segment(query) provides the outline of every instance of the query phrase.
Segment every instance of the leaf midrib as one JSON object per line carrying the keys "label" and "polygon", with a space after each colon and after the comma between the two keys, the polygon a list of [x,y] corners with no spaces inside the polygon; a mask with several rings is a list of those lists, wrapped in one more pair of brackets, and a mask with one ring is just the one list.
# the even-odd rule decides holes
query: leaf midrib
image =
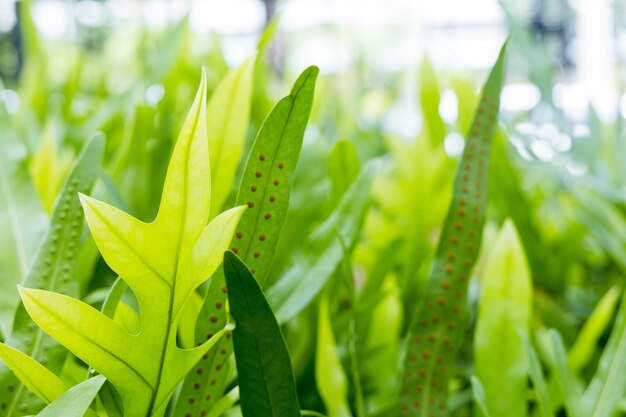
{"label": "leaf midrib", "polygon": [[[274,163],[278,156],[277,153],[281,146],[285,136],[286,129],[291,119],[293,111],[296,105],[298,97],[307,84],[309,79],[312,76],[310,71],[297,90],[292,92],[284,98],[290,98],[291,100],[289,111],[277,142],[273,153],[272,153],[268,175],[266,176],[265,183],[263,188],[264,192],[264,197],[271,177],[271,175],[274,171]],[[261,206],[257,212],[252,231],[251,237],[242,258],[246,262],[249,256],[254,239],[253,238],[256,234],[262,212],[261,208],[265,206],[265,198],[263,198]],[[262,284],[264,282],[267,271],[263,271],[259,273],[259,280]],[[278,224],[278,230],[280,231],[282,224]],[[285,183],[285,185],[289,191],[289,184]],[[239,205],[242,202],[238,201]]]}
{"label": "leaf midrib", "polygon": [[[160,354],[159,367],[148,409],[148,415],[152,414],[161,385],[165,359],[172,330],[172,321],[178,274],[180,267],[180,258],[187,217],[187,213],[189,190],[188,191],[189,181],[188,175],[189,171],[189,159],[194,138],[192,137],[187,144],[185,151],[184,171],[182,176],[184,183],[182,189],[183,194],[180,221],[181,228],[178,235],[177,244],[175,255],[175,267],[171,281],[171,288],[167,320],[168,327],[163,342]],[[190,132],[195,135],[200,115],[202,111],[198,111],[195,118]]]}
{"label": "leaf midrib", "polygon": [[84,342],[94,346],[108,354],[119,362],[125,365],[129,369],[136,375],[138,376],[140,380],[144,382],[148,388],[152,389],[152,385],[147,381],[141,373],[132,366],[125,360],[109,350],[105,347],[83,336],[80,330],[75,328],[68,323],[64,321],[62,317],[57,314],[54,310],[48,308],[37,299],[33,298],[33,301],[36,305],[50,316],[54,317],[59,323],[63,323],[63,325],[71,330],[73,334],[78,335]]}
{"label": "leaf midrib", "polygon": [[[283,416],[278,416],[275,412],[274,406],[271,400],[270,389],[268,380],[266,376],[265,367],[265,362],[262,360],[263,356],[259,348],[260,347],[255,320],[250,320],[254,327],[253,335],[255,342],[255,348],[258,359],[259,357],[260,369],[264,383],[263,387],[266,393],[266,397],[267,397],[271,415],[275,417],[285,417]],[[238,277],[240,287],[241,286],[244,297],[245,307],[246,305],[246,311],[250,317],[252,317],[248,294],[242,281],[240,277]]]}

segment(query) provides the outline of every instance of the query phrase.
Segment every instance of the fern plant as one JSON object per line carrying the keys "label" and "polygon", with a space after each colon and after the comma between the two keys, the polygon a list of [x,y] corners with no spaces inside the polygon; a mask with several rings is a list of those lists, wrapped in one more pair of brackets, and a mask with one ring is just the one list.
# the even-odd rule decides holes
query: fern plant
{"label": "fern plant", "polygon": [[173,152],[166,177],[158,215],[152,223],[143,223],[114,207],[85,195],[80,196],[88,224],[97,245],[109,266],[125,280],[136,296],[140,308],[141,327],[139,333],[131,334],[117,323],[82,301],[51,291],[23,287],[19,290],[25,309],[38,326],[111,382],[122,397],[125,417],[162,416],[177,386],[191,368],[224,334],[230,334],[228,328],[222,328],[201,345],[190,349],[182,349],[177,344],[176,336],[181,312],[193,291],[215,271],[246,206],[226,211],[208,223],[210,203],[210,175],[206,119],[206,78],[203,72],[197,95],[185,121]]}
{"label": "fern plant", "polygon": [[455,355],[467,322],[468,310],[466,303],[467,286],[480,246],[485,218],[488,167],[491,142],[495,131],[504,74],[505,57],[507,44],[505,43],[493,69],[483,89],[482,97],[469,132],[455,183],[452,201],[442,231],[423,305],[410,330],[408,338],[408,352],[404,363],[400,412],[404,416],[447,416],[447,390],[450,370],[454,365]]}

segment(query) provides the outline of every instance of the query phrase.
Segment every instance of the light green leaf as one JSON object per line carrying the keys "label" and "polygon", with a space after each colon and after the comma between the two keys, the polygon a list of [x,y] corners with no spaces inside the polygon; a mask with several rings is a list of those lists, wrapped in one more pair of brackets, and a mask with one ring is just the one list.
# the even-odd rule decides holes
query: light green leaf
{"label": "light green leaf", "polygon": [[439,243],[433,264],[423,305],[417,318],[411,326],[408,339],[408,353],[404,364],[400,412],[401,416],[442,417],[447,416],[447,388],[450,368],[454,365],[456,352],[468,322],[468,311],[466,299],[468,282],[480,247],[485,216],[488,172],[491,144],[496,129],[504,71],[507,43],[505,43],[483,88],[482,97],[466,140],[465,147],[455,181],[453,196],[442,230]]}
{"label": "light green leaf", "polygon": [[552,401],[548,390],[548,386],[544,377],[543,370],[536,351],[525,333],[520,330],[519,335],[520,339],[525,348],[529,367],[529,375],[535,390],[537,401],[539,408],[539,415],[542,417],[554,417]]}
{"label": "light green leaf", "polygon": [[549,344],[551,351],[551,364],[555,382],[560,395],[562,398],[568,417],[589,417],[590,414],[585,413],[581,407],[581,399],[582,391],[569,371],[567,364],[567,355],[565,346],[559,333],[555,329],[550,329],[547,334]]}
{"label": "light green leaf", "polygon": [[[124,279],[137,298],[141,314],[141,331],[133,336],[111,319],[81,301],[53,292],[22,288],[21,296],[28,313],[39,326],[110,381],[121,395],[124,405],[124,414],[130,417],[162,417],[177,385],[198,360],[206,353],[227,330],[223,329],[203,345],[190,349],[180,349],[175,342],[181,310],[191,294],[212,272],[214,255],[226,249],[225,245],[210,248],[202,255],[195,250],[196,243],[204,245],[213,241],[209,234],[217,232],[220,237],[215,242],[228,242],[243,208],[234,209],[219,216],[208,225],[210,198],[210,180],[208,146],[205,114],[206,79],[204,73],[199,89],[176,144],[169,164],[158,214],[152,223],[143,223],[114,207],[83,195],[81,199],[89,227],[102,256],[111,268]],[[225,225],[223,230],[216,229],[216,225]]]}
{"label": "light green leaf", "polygon": [[71,167],[73,156],[70,152],[59,150],[55,139],[56,135],[55,132],[56,124],[50,122],[45,127],[39,149],[34,155],[29,164],[29,171],[35,187],[41,199],[43,205],[46,212],[51,213],[58,193],[68,172]]}
{"label": "light green leaf", "polygon": [[446,131],[443,121],[439,113],[440,95],[439,87],[435,72],[429,60],[425,58],[422,63],[420,70],[420,101],[426,129],[428,137],[432,145],[438,146],[442,146]]}
{"label": "light green leaf", "polygon": [[[294,173],[299,155],[305,128],[312,104],[316,80],[319,70],[315,67],[309,67],[303,72],[295,83],[289,95],[280,100],[265,120],[250,151],[238,193],[237,204],[245,204],[249,207],[242,216],[231,246],[249,266],[259,281],[263,282],[271,264],[281,229],[287,214]],[[185,379],[174,414],[178,417],[188,416],[201,417],[204,410],[211,409],[221,396],[228,381],[227,377],[230,366],[228,360],[232,351],[232,342],[225,338],[220,341],[215,349],[207,354],[197,366],[196,372],[191,372]],[[224,307],[226,303],[225,283],[222,270],[218,269],[212,278],[195,329],[196,343],[200,343],[225,325],[227,317]],[[188,399],[192,397],[196,400],[190,403]]]}
{"label": "light green leaf", "polygon": [[288,350],[276,319],[259,285],[245,264],[233,253],[229,251],[224,254],[224,269],[231,312],[236,322],[236,326],[233,335],[233,341],[238,374],[242,412],[244,417],[299,417],[300,413],[294,376]]}
{"label": "light green leaf", "polygon": [[[64,186],[55,206],[49,228],[24,282],[28,287],[60,292],[77,297],[79,291],[78,282],[74,279],[78,266],[79,259],[78,255],[83,227],[83,215],[77,193],[90,191],[100,170],[104,144],[103,137],[98,134],[86,144]],[[35,325],[21,304],[16,312],[14,327],[10,337],[5,341],[8,345],[18,349],[46,366],[51,373],[59,374],[67,356],[67,350],[56,342]],[[29,393],[18,379],[5,367],[0,365],[0,392],[8,392],[3,399],[11,406],[0,408],[0,416],[13,417],[21,413],[35,413],[43,408],[43,403]],[[17,293],[16,288],[10,291]],[[20,404],[19,409],[14,404]]]}
{"label": "light green leaf", "polygon": [[83,417],[88,410],[90,405],[93,401],[99,390],[106,380],[103,376],[96,376],[85,381],[73,387],[68,391],[49,405],[36,416],[39,417]]}
{"label": "light green leaf", "polygon": [[342,195],[347,191],[350,186],[356,179],[361,168],[357,150],[353,142],[346,140],[338,140],[332,149],[328,157],[328,171],[331,182],[331,203],[335,204],[340,200]]}
{"label": "light green leaf", "polygon": [[317,387],[326,407],[327,411],[328,417],[352,417],[347,400],[348,388],[347,378],[341,363],[332,329],[330,318],[328,301],[328,297],[323,297],[320,302],[315,367],[315,374]]}
{"label": "light green leaf", "polygon": [[179,325],[178,334],[181,346],[185,348],[192,348],[195,344],[195,329],[197,320],[203,304],[203,300],[197,292],[192,292],[188,301],[181,313],[181,319]]}
{"label": "light green leaf", "polygon": [[476,376],[472,375],[471,377],[472,395],[474,401],[483,417],[491,417],[487,403],[487,398],[483,386],[480,381]]}
{"label": "light green leaf", "polygon": [[0,254],[0,330],[6,340],[11,334],[16,309],[19,303],[19,298],[16,287],[26,276],[37,247],[48,223],[47,217],[22,161],[14,159],[16,154],[24,154],[25,150],[11,143],[10,139],[3,137],[0,141],[0,231],[0,245],[1,249]]}
{"label": "light green leaf", "polygon": [[[530,272],[522,244],[512,221],[506,220],[488,256],[482,275],[482,289],[474,339],[475,376],[480,380],[485,391],[488,408],[494,415],[505,415],[513,417],[526,417],[526,395],[528,365],[524,348],[517,331],[527,332],[530,325],[532,297],[532,285]],[[501,384],[504,378],[507,384]]]}
{"label": "light green leaf", "polygon": [[574,374],[580,371],[589,361],[592,357],[595,351],[599,340],[605,330],[612,320],[614,311],[620,295],[620,290],[616,287],[612,287],[603,297],[585,323],[579,333],[575,343],[568,352],[568,362],[570,369]]}
{"label": "light green leaf", "polygon": [[[106,411],[108,417],[123,417],[123,408],[122,401],[110,382],[106,381],[99,391],[98,397],[101,405]],[[113,318],[117,315],[118,307],[121,306],[121,299],[128,287],[124,280],[118,277],[111,287],[108,294],[101,307],[101,311],[106,317]],[[137,322],[137,331],[131,333],[137,333],[140,327],[139,316],[136,314]],[[89,374],[91,375],[93,370],[89,368]],[[115,320],[119,323],[121,320]]]}
{"label": "light green leaf", "polygon": [[[36,395],[40,400],[46,403],[50,403],[62,395],[69,387],[66,383],[32,358],[18,350],[4,344],[0,343],[0,357],[25,386],[14,388],[21,391],[26,388]],[[5,405],[6,415],[17,415],[29,410],[18,410],[18,406],[23,404],[17,401],[20,396],[16,395],[9,399],[3,394],[2,401]]]}
{"label": "light green leaf", "polygon": [[582,399],[583,410],[581,415],[587,417],[613,417],[626,390],[626,293],[624,293],[615,324],[608,343],[603,352],[596,372]]}
{"label": "light green leaf", "polygon": [[236,171],[243,152],[250,113],[250,103],[252,95],[252,80],[255,58],[250,58],[239,67],[228,74],[216,88],[207,106],[207,122],[213,193],[210,213],[218,213],[231,191]]}

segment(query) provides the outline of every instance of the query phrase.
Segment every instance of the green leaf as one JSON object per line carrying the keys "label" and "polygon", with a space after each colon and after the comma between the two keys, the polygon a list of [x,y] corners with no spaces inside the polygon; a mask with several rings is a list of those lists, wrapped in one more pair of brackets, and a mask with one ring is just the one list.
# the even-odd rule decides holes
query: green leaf
{"label": "green leaf", "polygon": [[490,417],[489,407],[487,405],[487,398],[482,384],[478,377],[471,375],[472,396],[474,401],[483,417]]}
{"label": "green leaf", "polygon": [[[474,339],[474,373],[484,387],[488,409],[495,415],[505,415],[513,417],[523,417],[527,415],[525,394],[527,386],[528,365],[524,348],[517,331],[527,332],[530,326],[532,297],[532,285],[530,272],[522,244],[513,223],[508,219],[504,224],[488,256],[482,275],[482,289]],[[503,378],[508,382],[502,385]]]}
{"label": "green leaf", "polygon": [[612,320],[614,311],[620,295],[620,290],[616,287],[612,287],[604,296],[600,301],[581,329],[574,344],[568,352],[568,363],[572,373],[577,373],[587,364],[592,357],[595,351],[600,338]]}
{"label": "green leaf", "polygon": [[449,373],[454,364],[457,349],[468,321],[468,311],[466,303],[467,284],[481,244],[485,213],[490,146],[495,132],[503,79],[507,43],[505,43],[484,87],[481,100],[466,141],[462,159],[457,173],[452,200],[443,228],[430,276],[424,302],[419,315],[410,328],[408,343],[408,352],[404,365],[404,373],[402,381],[401,416],[425,416],[442,417],[447,415],[447,390]]}
{"label": "green leaf", "polygon": [[626,389],[626,293],[624,293],[615,324],[608,343],[603,352],[596,372],[582,399],[583,409],[582,415],[588,417],[608,417],[613,416],[617,409]]}
{"label": "green leaf", "polygon": [[26,276],[37,247],[47,225],[47,217],[22,161],[14,160],[11,155],[24,153],[24,149],[11,146],[10,141],[3,137],[0,141],[0,231],[0,245],[1,249],[0,254],[0,330],[6,340],[11,334],[16,309],[19,304],[19,296],[15,288]]}
{"label": "green leaf", "polygon": [[288,208],[294,174],[313,100],[316,80],[320,70],[312,65],[304,71],[295,82],[290,94],[279,101],[264,122],[248,157],[237,199],[237,204],[247,204],[249,208],[239,224],[237,238],[233,244],[237,248],[232,251],[237,253],[250,267],[259,282],[264,283]]}
{"label": "green leaf", "polygon": [[299,417],[300,413],[294,376],[288,351],[277,321],[259,285],[245,264],[229,251],[224,254],[224,270],[231,312],[236,322],[236,326],[233,332],[233,341],[238,373],[242,413],[244,417]]}
{"label": "green leaf", "polygon": [[332,149],[328,157],[328,170],[331,181],[331,203],[335,204],[340,200],[342,195],[348,190],[350,186],[356,179],[361,168],[359,159],[356,147],[353,142],[346,140],[338,140]]}
{"label": "green leaf", "polygon": [[[319,70],[315,67],[310,67],[303,72],[295,83],[290,94],[279,101],[264,122],[250,152],[241,182],[236,204],[249,206],[240,221],[231,246],[251,268],[257,278],[262,283],[268,272],[276,247],[281,229],[287,214],[295,169],[300,151],[305,128],[313,100],[315,84]],[[233,348],[230,339],[222,339],[213,351],[209,352],[185,380],[174,414],[181,417],[188,416],[201,417],[202,411],[210,409],[224,391],[230,366],[228,360]],[[226,303],[225,283],[223,274],[220,268],[212,277],[195,329],[195,342],[200,343],[225,325],[227,317],[224,307]],[[191,403],[188,398],[195,398]]]}
{"label": "green leaf", "polygon": [[218,266],[220,254],[225,250],[243,210],[241,206],[223,213],[208,224],[210,201],[210,180],[208,146],[205,115],[206,78],[203,74],[199,89],[176,144],[169,164],[158,214],[152,223],[143,223],[114,207],[83,195],[81,199],[89,227],[101,254],[112,270],[124,279],[137,298],[141,314],[141,333],[131,334],[111,319],[79,300],[52,292],[22,288],[21,296],[28,313],[40,327],[110,381],[122,396],[125,415],[162,417],[177,385],[198,360],[206,353],[227,330],[222,328],[211,340],[193,349],[181,349],[176,344],[177,327],[181,312],[190,295]]}
{"label": "green leaf", "polygon": [[238,68],[230,72],[220,83],[216,88],[207,106],[207,122],[213,194],[211,201],[211,213],[218,213],[222,207],[231,190],[237,168],[243,152],[250,113],[250,103],[252,95],[252,78],[254,67],[254,58],[250,58]]}
{"label": "green leaf", "polygon": [[[79,259],[78,255],[84,223],[82,211],[77,193],[90,191],[99,174],[104,144],[103,136],[98,135],[89,141],[84,148],[64,185],[53,211],[49,229],[37,253],[24,283],[28,287],[55,291],[77,297],[79,291],[78,282],[74,279],[78,266]],[[21,304],[16,313],[14,327],[10,337],[5,341],[8,345],[18,349],[43,364],[54,374],[60,373],[68,351],[57,343],[34,324]],[[6,367],[0,365],[0,392],[9,392],[1,398],[9,405],[5,408],[0,407],[0,416],[12,417],[26,413],[35,413],[43,407],[43,403],[32,396],[24,388],[24,381],[20,382]]]}
{"label": "green leaf", "polygon": [[[113,318],[115,317],[121,305],[121,299],[128,287],[126,283],[122,278],[118,277],[111,287],[108,294],[101,307],[101,311],[106,317]],[[106,411],[108,417],[123,417],[123,412],[121,399],[109,381],[106,381],[101,388],[98,395],[100,403]],[[90,368],[89,372],[90,376],[92,372]]]}
{"label": "green leaf", "polygon": [[[46,403],[50,403],[63,394],[70,387],[53,373],[33,359],[27,355],[7,345],[0,343],[0,358],[9,367],[24,386],[17,387],[13,385],[13,390],[5,389],[10,393],[14,390],[22,391],[26,388],[36,395],[40,400]],[[19,400],[21,395],[8,396],[3,394],[0,405],[7,415],[21,415],[32,410],[29,408],[17,410],[23,404],[29,404]]]}
{"label": "green leaf", "polygon": [[538,356],[533,346],[525,333],[520,330],[519,335],[520,339],[525,348],[527,359],[529,366],[528,370],[530,378],[536,392],[536,396],[539,410],[539,415],[542,417],[554,417],[552,401],[549,393],[548,388]]}
{"label": "green leaf", "polygon": [[49,405],[36,416],[39,417],[83,417],[88,410],[90,405],[93,401],[99,390],[106,380],[103,376],[96,376],[85,381],[75,386]]}
{"label": "green leaf", "polygon": [[43,136],[39,148],[31,160],[29,165],[29,169],[33,183],[41,199],[46,212],[51,213],[58,193],[62,185],[65,177],[71,167],[73,156],[70,152],[63,152],[59,150],[55,138],[55,132],[56,124],[48,122],[42,134]]}
{"label": "green leaf", "polygon": [[305,252],[309,256],[296,262],[275,285],[271,287],[267,294],[271,305],[275,306],[277,319],[282,323],[294,317],[316,297],[337,268],[345,254],[343,243],[348,247],[352,247],[358,236],[362,226],[364,216],[370,200],[370,190],[372,181],[378,170],[379,161],[375,160],[366,165],[357,179],[345,194],[336,209],[314,232],[307,242]]}
{"label": "green leaf", "polygon": [[582,413],[581,402],[582,391],[569,371],[567,364],[567,355],[565,346],[559,333],[553,329],[548,330],[548,340],[551,351],[551,363],[554,379],[559,393],[562,398],[568,417],[587,417],[591,415],[583,412]]}
{"label": "green leaf", "polygon": [[429,60],[424,58],[420,70],[420,101],[425,124],[425,128],[428,134],[428,138],[433,145],[442,146],[444,139],[446,133],[444,124],[439,113],[440,93],[438,83],[435,72]]}
{"label": "green leaf", "polygon": [[327,410],[328,417],[352,417],[347,400],[348,388],[347,378],[341,363],[331,325],[328,301],[328,297],[323,297],[320,302],[315,367],[315,374],[318,390],[323,400]]}

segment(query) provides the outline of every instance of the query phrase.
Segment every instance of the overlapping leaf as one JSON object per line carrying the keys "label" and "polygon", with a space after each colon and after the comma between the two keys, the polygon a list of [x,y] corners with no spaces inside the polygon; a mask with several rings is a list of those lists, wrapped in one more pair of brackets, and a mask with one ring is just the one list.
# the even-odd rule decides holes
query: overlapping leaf
{"label": "overlapping leaf", "polygon": [[327,409],[327,413],[329,417],[352,417],[347,400],[348,388],[348,380],[341,363],[333,333],[330,317],[328,298],[324,296],[320,303],[317,340],[315,373],[318,389]]}
{"label": "overlapping leaf", "polygon": [[207,225],[210,203],[210,176],[205,103],[207,78],[203,75],[199,90],[174,149],[166,177],[158,215],[152,223],[143,223],[114,207],[86,196],[80,196],[88,224],[105,261],[125,280],[137,298],[141,314],[141,332],[132,335],[111,319],[81,301],[53,292],[21,288],[22,299],[29,314],[40,327],[113,383],[122,397],[125,417],[162,416],[177,385],[191,368],[219,338],[226,330],[222,329],[206,343],[193,349],[180,349],[176,343],[176,330],[181,311],[190,294],[215,270],[243,211],[241,207],[224,212]]}
{"label": "overlapping leaf", "polygon": [[[531,278],[523,247],[514,225],[511,221],[506,220],[488,256],[482,275],[482,289],[474,339],[474,373],[484,388],[486,406],[490,414],[523,417],[527,415],[525,394],[527,389],[528,369],[525,350],[517,331],[526,332],[530,326],[532,291]],[[503,378],[508,382],[502,385]]]}
{"label": "overlapping leaf", "polygon": [[[54,209],[48,232],[44,239],[26,278],[23,284],[31,288],[44,289],[74,296],[78,295],[78,281],[74,279],[79,259],[78,255],[83,227],[83,214],[77,193],[90,191],[98,175],[103,152],[104,143],[103,136],[96,136],[86,144],[63,188]],[[68,351],[58,344],[33,323],[21,304],[16,313],[13,331],[6,341],[8,345],[18,349],[27,354],[26,358],[8,363],[14,373],[0,364],[0,416],[11,417],[39,411],[44,404],[25,388],[24,381],[20,382],[16,376],[22,374],[16,367],[33,366],[28,363],[28,356],[43,364],[53,373],[60,373]],[[40,379],[43,390],[50,388],[42,385],[49,385],[49,378],[31,377],[33,383]],[[27,384],[31,392],[33,387]],[[0,352],[0,357],[5,358]]]}
{"label": "overlapping leaf", "polygon": [[[279,234],[286,217],[294,175],[306,125],[312,104],[316,80],[319,70],[315,67],[310,67],[303,72],[295,83],[290,94],[279,101],[269,115],[261,128],[250,153],[239,189],[237,204],[244,204],[248,206],[237,228],[231,247],[250,267],[255,276],[262,282],[269,269],[278,240]],[[232,343],[227,339],[222,339],[217,347],[199,362],[195,370],[185,380],[174,415],[199,417],[218,401],[226,386]],[[196,325],[195,334],[197,344],[224,326],[227,318],[224,306],[226,302],[225,282],[222,271],[218,270],[213,276]]]}
{"label": "overlapping leaf", "polygon": [[[90,405],[105,381],[104,376],[97,376],[81,383],[73,387],[49,405],[36,416],[38,417],[84,417]],[[93,416],[96,416],[94,412]]]}
{"label": "overlapping leaf", "polygon": [[300,412],[294,376],[288,351],[277,321],[260,287],[246,265],[231,252],[226,252],[224,258],[224,270],[232,314],[236,321],[236,327],[233,333],[233,339],[239,382],[242,412],[244,417],[300,417]]}
{"label": "overlapping leaf", "polygon": [[246,132],[249,123],[250,103],[252,92],[252,80],[254,65],[254,59],[250,58],[238,68],[232,71],[220,82],[207,105],[207,121],[209,146],[212,175],[212,186],[211,213],[219,212],[230,192],[233,184],[235,173],[242,155],[245,142]]}
{"label": "overlapping leaf", "polygon": [[581,415],[592,417],[609,417],[614,415],[619,406],[620,401],[626,388],[626,292],[622,297],[620,309],[610,338],[603,352],[595,374],[581,401],[583,407]]}

